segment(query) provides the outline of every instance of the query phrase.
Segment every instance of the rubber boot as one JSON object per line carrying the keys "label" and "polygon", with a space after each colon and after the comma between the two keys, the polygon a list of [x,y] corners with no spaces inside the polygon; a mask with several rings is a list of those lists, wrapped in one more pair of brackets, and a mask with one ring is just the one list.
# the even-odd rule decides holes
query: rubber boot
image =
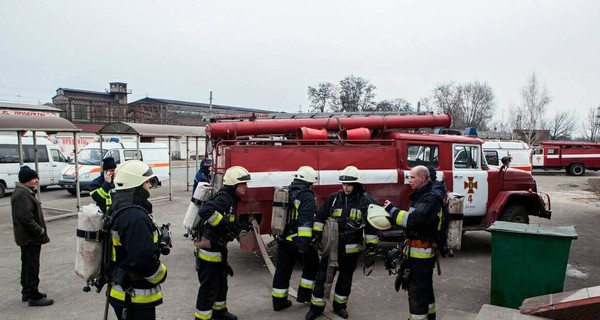
{"label": "rubber boot", "polygon": [[315,310],[311,308],[307,313],[305,317],[306,320],[313,320],[320,316],[322,313],[322,312]]}
{"label": "rubber boot", "polygon": [[348,317],[348,313],[346,309],[344,308],[342,309],[338,309],[333,311],[337,314],[337,315],[345,319],[349,318]]}
{"label": "rubber boot", "polygon": [[215,314],[214,312],[213,315],[212,319],[217,320],[238,320],[238,317],[235,315],[227,311],[223,311],[225,312]]}

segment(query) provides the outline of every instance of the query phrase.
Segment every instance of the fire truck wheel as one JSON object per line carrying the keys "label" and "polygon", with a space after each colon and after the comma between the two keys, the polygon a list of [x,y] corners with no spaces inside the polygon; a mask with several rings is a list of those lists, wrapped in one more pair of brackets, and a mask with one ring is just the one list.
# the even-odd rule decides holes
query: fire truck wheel
{"label": "fire truck wheel", "polygon": [[4,197],[6,192],[6,188],[3,182],[0,182],[0,198]]}
{"label": "fire truck wheel", "polygon": [[569,167],[568,172],[570,175],[577,176],[582,176],[585,172],[585,167],[583,164],[577,163],[578,164],[573,164]]}
{"label": "fire truck wheel", "polygon": [[511,204],[506,207],[503,212],[500,220],[510,222],[518,223],[522,223],[529,224],[529,219],[527,210],[523,206],[516,204]]}

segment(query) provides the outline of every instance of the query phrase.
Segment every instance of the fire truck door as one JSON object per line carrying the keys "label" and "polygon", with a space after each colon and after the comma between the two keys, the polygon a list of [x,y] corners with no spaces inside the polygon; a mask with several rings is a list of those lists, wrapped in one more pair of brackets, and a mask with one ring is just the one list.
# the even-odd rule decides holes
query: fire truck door
{"label": "fire truck door", "polygon": [[481,157],[482,153],[479,145],[453,144],[453,181],[452,191],[465,196],[464,207],[463,212],[465,216],[482,216],[485,214],[488,194],[488,186],[487,171],[481,169]]}
{"label": "fire truck door", "polygon": [[538,147],[540,148],[533,149],[532,154],[532,166],[535,167],[543,167],[544,165],[544,153],[543,155],[544,150],[542,147]]}

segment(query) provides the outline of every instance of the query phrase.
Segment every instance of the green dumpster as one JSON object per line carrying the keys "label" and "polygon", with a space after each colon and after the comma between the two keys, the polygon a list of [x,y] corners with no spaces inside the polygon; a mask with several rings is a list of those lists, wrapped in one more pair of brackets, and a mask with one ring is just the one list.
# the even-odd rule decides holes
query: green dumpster
{"label": "green dumpster", "polygon": [[530,297],[554,293],[562,292],[572,238],[576,240],[577,236],[574,226],[551,227],[534,224],[526,224],[497,221],[488,229],[492,234],[491,301],[492,305],[514,308],[520,307],[523,300]]}

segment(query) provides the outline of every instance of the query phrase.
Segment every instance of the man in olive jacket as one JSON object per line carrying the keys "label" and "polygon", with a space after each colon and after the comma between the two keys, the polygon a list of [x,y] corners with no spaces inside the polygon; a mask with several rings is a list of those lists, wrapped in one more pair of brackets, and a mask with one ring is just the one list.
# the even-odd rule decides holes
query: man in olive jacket
{"label": "man in olive jacket", "polygon": [[39,178],[37,172],[26,166],[22,166],[18,175],[19,181],[14,190],[11,197],[12,216],[15,241],[21,248],[21,270],[22,302],[28,301],[29,306],[47,306],[53,304],[53,299],[46,298],[46,294],[40,293],[38,289],[41,245],[49,242],[45,223],[40,202],[37,200],[33,191],[39,184]]}

